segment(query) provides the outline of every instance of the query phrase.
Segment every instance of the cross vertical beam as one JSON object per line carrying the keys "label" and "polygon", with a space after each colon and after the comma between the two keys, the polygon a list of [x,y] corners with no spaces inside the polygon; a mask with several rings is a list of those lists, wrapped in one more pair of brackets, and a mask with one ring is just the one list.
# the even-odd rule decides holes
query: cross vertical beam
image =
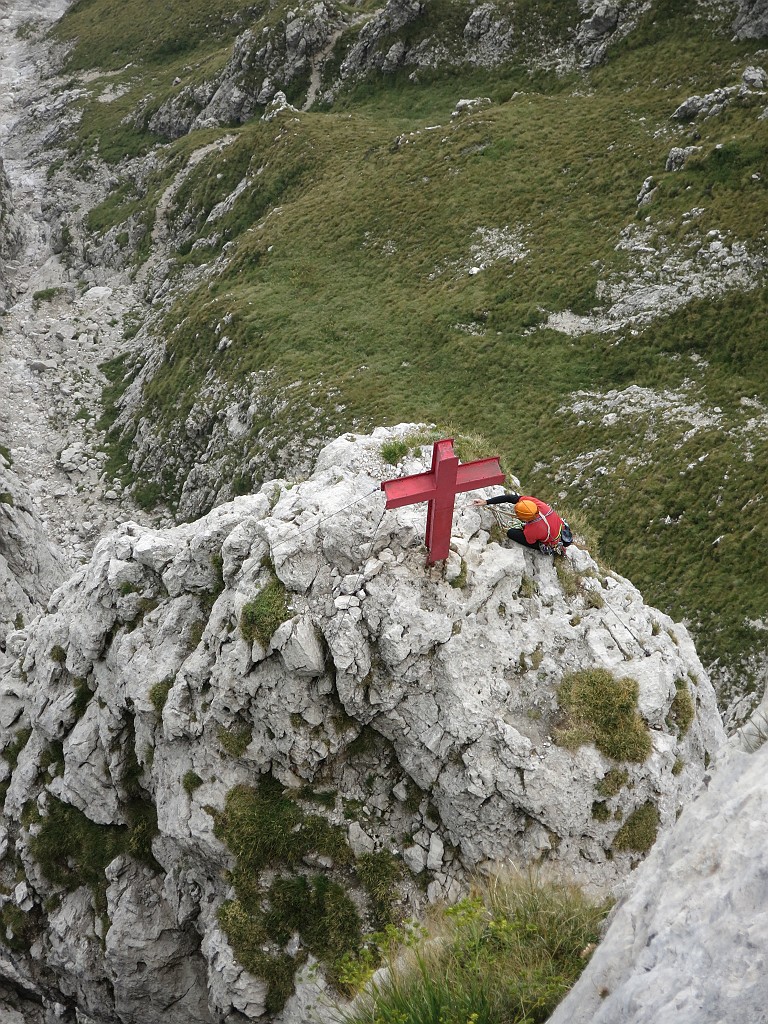
{"label": "cross vertical beam", "polygon": [[385,491],[387,509],[400,507],[424,501],[428,502],[425,543],[429,551],[429,565],[447,558],[449,553],[455,495],[460,492],[503,483],[505,478],[497,457],[461,464],[453,449],[453,438],[436,441],[433,445],[432,464],[429,472],[382,482],[381,489]]}

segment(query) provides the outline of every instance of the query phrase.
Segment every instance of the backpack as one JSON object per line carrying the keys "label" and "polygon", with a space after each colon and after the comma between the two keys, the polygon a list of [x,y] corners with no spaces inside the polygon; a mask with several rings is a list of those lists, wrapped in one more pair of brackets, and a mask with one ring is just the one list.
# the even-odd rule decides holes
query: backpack
{"label": "backpack", "polygon": [[539,542],[539,549],[542,553],[560,556],[564,556],[566,552],[565,549],[573,543],[573,537],[572,532],[567,522],[563,521],[561,530],[558,537],[555,539],[553,544],[550,540]]}

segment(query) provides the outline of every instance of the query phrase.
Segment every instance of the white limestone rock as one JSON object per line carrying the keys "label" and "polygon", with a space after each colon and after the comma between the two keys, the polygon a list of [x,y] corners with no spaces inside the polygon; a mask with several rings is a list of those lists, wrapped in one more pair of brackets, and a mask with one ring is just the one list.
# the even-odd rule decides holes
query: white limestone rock
{"label": "white limestone rock", "polygon": [[758,1021],[764,1018],[767,992],[764,951],[768,942],[768,924],[761,910],[768,900],[768,877],[764,830],[768,806],[768,746],[753,754],[735,753],[714,772],[708,787],[686,806],[678,823],[634,874],[631,893],[615,910],[611,924],[580,980],[550,1018],[550,1024],[652,1024],[673,1018],[678,1024],[717,1024],[724,1020]]}
{"label": "white limestone rock", "polygon": [[[467,503],[457,508],[451,545],[463,566],[459,575],[425,563],[422,506],[384,512],[379,480],[392,474],[381,458],[381,444],[413,429],[404,425],[369,436],[345,435],[322,451],[316,472],[294,486],[276,480],[192,523],[162,532],[127,523],[97,545],[90,562],[54,594],[47,614],[10,639],[15,655],[0,667],[0,747],[28,735],[12,773],[5,761],[7,842],[19,846],[43,940],[39,961],[22,958],[25,983],[74,998],[86,1014],[100,1000],[125,1021],[136,1019],[145,992],[144,1020],[216,1021],[265,1018],[267,983],[242,968],[222,929],[218,911],[233,895],[228,873],[235,864],[215,825],[234,787],[252,787],[268,773],[296,794],[313,785],[338,794],[320,812],[347,836],[353,857],[399,848],[405,833],[414,839],[401,855],[407,871],[399,895],[417,909],[426,899],[410,873],[423,876],[428,900],[456,899],[472,873],[500,860],[557,862],[587,886],[603,889],[620,883],[642,854],[613,849],[620,821],[651,800],[665,834],[695,792],[723,737],[713,692],[684,627],[646,606],[632,585],[573,547],[567,559],[582,584],[575,597],[566,595],[550,556],[489,542],[489,515]],[[646,762],[621,764],[627,783],[606,802],[605,821],[592,816],[600,782],[616,764],[590,744],[571,751],[555,742],[561,718],[557,687],[568,672],[598,668],[635,679],[653,750]],[[33,838],[58,804],[89,817],[95,828],[131,828],[137,798],[158,817],[151,868],[122,853],[107,869],[107,916],[103,922],[87,887],[65,898],[55,915],[44,910],[56,890],[35,858]],[[680,686],[687,688],[696,713],[688,730],[677,728],[671,706]],[[266,591],[283,607],[266,633],[259,633],[259,603]],[[333,859],[317,850],[305,858],[312,871],[334,871]],[[306,981],[286,1012],[286,1024],[309,999]],[[74,984],[66,950],[69,942],[83,962]],[[407,471],[428,468],[432,453],[427,445]],[[586,601],[591,587],[603,602]]]}

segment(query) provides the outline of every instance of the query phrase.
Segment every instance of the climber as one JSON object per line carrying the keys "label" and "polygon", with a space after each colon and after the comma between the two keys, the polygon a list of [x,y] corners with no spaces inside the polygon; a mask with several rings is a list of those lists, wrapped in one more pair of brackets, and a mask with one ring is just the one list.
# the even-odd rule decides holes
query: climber
{"label": "climber", "polygon": [[532,496],[522,496],[513,493],[500,495],[489,499],[481,498],[475,499],[473,504],[480,507],[505,503],[513,503],[515,516],[523,524],[522,528],[512,527],[507,530],[507,535],[511,540],[530,548],[536,548],[544,553],[565,556],[567,547],[573,542],[571,530],[566,522],[547,504]]}

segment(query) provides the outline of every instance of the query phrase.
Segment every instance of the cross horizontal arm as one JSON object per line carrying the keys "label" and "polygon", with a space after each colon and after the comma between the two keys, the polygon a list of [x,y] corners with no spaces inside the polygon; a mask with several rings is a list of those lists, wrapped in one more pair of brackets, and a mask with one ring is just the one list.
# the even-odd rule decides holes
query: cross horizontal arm
{"label": "cross horizontal arm", "polygon": [[504,483],[505,475],[500,468],[498,456],[481,460],[458,466],[456,485],[457,492],[470,490],[481,487]]}
{"label": "cross horizontal arm", "polygon": [[429,500],[435,497],[436,489],[434,472],[425,473],[381,482],[381,488],[386,493],[386,508],[390,509]]}

